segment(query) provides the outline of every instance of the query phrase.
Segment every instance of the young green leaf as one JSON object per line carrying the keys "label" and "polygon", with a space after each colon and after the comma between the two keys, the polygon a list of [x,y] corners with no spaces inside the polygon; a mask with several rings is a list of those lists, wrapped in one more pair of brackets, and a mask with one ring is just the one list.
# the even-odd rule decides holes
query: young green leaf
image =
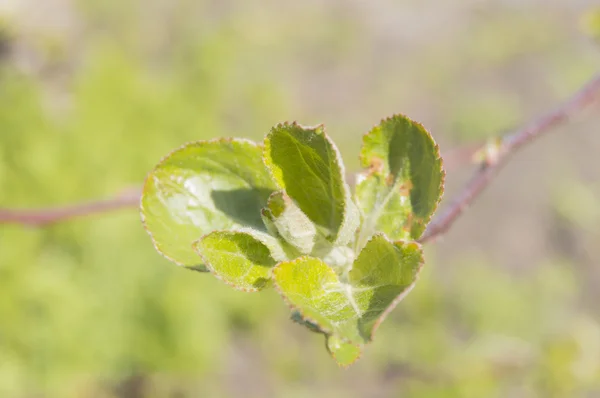
{"label": "young green leaf", "polygon": [[361,154],[361,164],[369,169],[361,175],[356,190],[356,198],[363,217],[363,221],[357,244],[359,250],[375,231],[383,232],[392,240],[402,239],[415,240],[422,235],[441,198],[443,191],[444,173],[438,147],[423,126],[401,115],[396,115],[383,121],[364,136]]}
{"label": "young green leaf", "polygon": [[303,254],[311,253],[317,238],[317,231],[315,226],[311,221],[284,191],[278,191],[273,193],[269,199],[267,207],[262,212],[263,218],[267,227],[272,226],[270,233],[275,236],[279,236]]}
{"label": "young green leaf", "polygon": [[329,335],[320,329],[320,326],[308,319],[303,319],[300,312],[294,310],[290,318],[295,322],[307,328],[313,332],[324,334],[325,336],[326,347],[331,356],[335,359],[338,364],[343,367],[348,367],[357,360],[358,360],[362,352],[362,346],[357,345],[344,342],[342,339],[334,335]]}
{"label": "young green leaf", "polygon": [[336,361],[340,366],[347,367],[359,359],[362,352],[362,347],[352,344],[344,342],[342,339],[334,335],[326,336],[326,345],[327,349],[331,355]]}
{"label": "young green leaf", "polygon": [[336,336],[348,343],[360,345],[371,341],[375,330],[385,316],[401,298],[405,296],[413,286],[423,261],[419,243],[391,242],[382,234],[376,234],[365,246],[354,262],[352,269],[340,280],[334,269],[320,259],[311,257],[302,257],[295,260],[278,264],[273,270],[273,279],[276,287],[288,304],[302,315],[302,319],[307,319],[314,323],[326,334]]}
{"label": "young green leaf", "polygon": [[146,229],[151,236],[156,249],[165,256],[178,264],[190,267],[203,268],[201,259],[193,250],[192,243],[212,231],[244,227],[265,230],[260,214],[275,186],[262,161],[262,148],[251,141],[239,139],[223,139],[211,141],[202,141],[188,144],[165,157],[147,177],[141,201],[141,213]]}
{"label": "young green leaf", "polygon": [[274,242],[265,242],[264,239],[276,240],[271,237],[258,235],[248,231],[215,231],[203,237],[192,246],[202,258],[207,268],[218,277],[228,284],[239,290],[246,291],[258,291],[269,285],[272,267],[276,264],[273,252],[269,246],[273,247]]}
{"label": "young green leaf", "polygon": [[275,126],[265,139],[264,161],[277,183],[308,217],[312,222],[316,224],[329,241],[342,245],[348,243],[353,237],[359,222],[358,211],[351,198],[349,187],[344,180],[344,173],[342,160],[338,150],[326,135],[322,126],[304,127],[295,123]]}

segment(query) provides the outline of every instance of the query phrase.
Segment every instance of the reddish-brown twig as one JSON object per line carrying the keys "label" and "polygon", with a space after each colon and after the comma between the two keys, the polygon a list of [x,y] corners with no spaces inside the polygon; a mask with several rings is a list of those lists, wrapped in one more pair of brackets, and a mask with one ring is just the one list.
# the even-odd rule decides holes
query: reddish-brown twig
{"label": "reddish-brown twig", "polygon": [[[70,219],[94,214],[98,214],[120,209],[134,207],[138,206],[141,194],[141,187],[131,188],[117,196],[111,198],[50,208],[28,209],[0,208],[0,224],[19,224],[33,226],[41,226]],[[473,155],[483,144],[470,144],[470,145],[452,150],[448,153],[448,157],[452,159],[448,168],[452,168],[457,167],[462,164],[472,163]]]}
{"label": "reddish-brown twig", "polygon": [[600,96],[600,73],[594,77],[568,100],[552,111],[544,115],[523,128],[501,138],[494,144],[489,145],[488,156],[485,157],[477,171],[466,185],[464,189],[444,211],[430,223],[425,233],[420,240],[421,243],[430,241],[446,232],[470,204],[474,201],[490,182],[496,173],[506,162],[513,153],[559,124],[567,121],[569,117],[577,111],[581,110],[594,101]]}
{"label": "reddish-brown twig", "polygon": [[113,198],[69,205],[60,207],[36,209],[8,209],[0,208],[0,224],[17,224],[33,226],[41,226],[77,217],[106,212],[123,208],[137,206],[140,199],[140,189],[136,188],[132,188],[124,191],[119,195]]}
{"label": "reddish-brown twig", "polygon": [[[506,161],[509,155],[558,124],[567,120],[571,114],[584,107],[595,99],[600,92],[600,75],[593,79],[570,99],[555,110],[535,121],[524,128],[502,138],[495,144],[488,145],[488,154],[482,162],[478,170],[462,192],[441,215],[434,219],[420,241],[427,242],[447,231],[453,223],[483,190],[493,178],[495,174]],[[132,188],[115,197],[108,199],[75,204],[61,207],[36,209],[14,209],[0,208],[0,225],[9,223],[36,226],[40,226],[82,216],[102,213],[118,209],[138,206],[141,188]],[[449,168],[454,168],[467,163],[471,163],[474,153],[483,145],[472,144],[453,150],[445,155]]]}

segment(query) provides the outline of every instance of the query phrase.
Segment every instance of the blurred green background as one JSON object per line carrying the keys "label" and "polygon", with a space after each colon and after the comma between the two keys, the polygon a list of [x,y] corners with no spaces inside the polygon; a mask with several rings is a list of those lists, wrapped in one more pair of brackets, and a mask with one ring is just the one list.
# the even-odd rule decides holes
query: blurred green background
{"label": "blurred green background", "polygon": [[[0,397],[126,397],[600,397],[600,107],[596,106],[517,155],[487,191],[442,241],[426,247],[427,265],[415,289],[390,316],[360,361],[347,370],[339,369],[325,351],[322,338],[289,321],[287,309],[275,293],[247,294],[236,292],[210,276],[179,269],[155,252],[134,208],[40,228],[0,225]],[[600,68],[600,43],[584,33],[593,18],[582,17],[595,0],[454,1],[332,0],[281,1],[207,0],[6,0],[0,2],[0,206],[22,208],[61,204],[110,196],[127,187],[140,186],[148,170],[168,151],[188,141],[224,136],[260,139],[275,123],[290,119],[305,124],[324,123],[343,153],[348,169],[357,170],[360,136],[383,117],[400,112],[424,123],[445,151],[510,129],[550,108],[576,90]],[[453,168],[448,171],[446,203],[471,171]]]}

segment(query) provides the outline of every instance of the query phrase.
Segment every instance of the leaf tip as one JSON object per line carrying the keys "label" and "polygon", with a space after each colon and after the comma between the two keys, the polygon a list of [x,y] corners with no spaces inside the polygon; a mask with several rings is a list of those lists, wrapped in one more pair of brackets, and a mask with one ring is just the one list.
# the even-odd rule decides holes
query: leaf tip
{"label": "leaf tip", "polygon": [[331,335],[325,335],[325,345],[327,350],[332,357],[341,368],[346,369],[359,360],[362,354],[362,346],[357,345],[345,342],[337,336]]}

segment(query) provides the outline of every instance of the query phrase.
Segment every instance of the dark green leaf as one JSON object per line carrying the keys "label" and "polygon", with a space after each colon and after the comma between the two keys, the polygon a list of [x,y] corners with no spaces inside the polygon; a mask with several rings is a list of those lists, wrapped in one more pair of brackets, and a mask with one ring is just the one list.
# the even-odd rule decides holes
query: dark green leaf
{"label": "dark green leaf", "polygon": [[351,198],[349,188],[344,179],[343,163],[336,147],[326,135],[322,126],[312,127],[304,127],[296,123],[279,125],[272,129],[265,139],[265,163],[270,170],[276,182],[320,230],[331,242],[342,245],[352,240],[359,222],[357,209]]}
{"label": "dark green leaf", "polygon": [[383,232],[392,240],[402,239],[415,240],[422,235],[441,198],[443,191],[444,173],[438,147],[428,132],[419,124],[401,115],[396,115],[383,121],[364,136],[361,154],[361,164],[368,169],[360,176],[356,191],[356,197],[363,219],[357,246],[359,250],[374,232]]}

